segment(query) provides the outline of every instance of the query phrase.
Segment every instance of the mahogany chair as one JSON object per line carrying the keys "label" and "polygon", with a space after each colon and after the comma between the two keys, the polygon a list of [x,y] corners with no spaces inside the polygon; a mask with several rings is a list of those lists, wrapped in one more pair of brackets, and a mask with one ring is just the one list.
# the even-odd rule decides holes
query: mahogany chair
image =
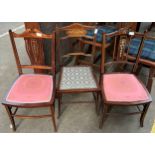
{"label": "mahogany chair", "polygon": [[[98,26],[100,25],[96,26],[96,42],[93,41],[93,39],[91,39],[94,35],[94,30],[92,29],[93,30],[88,30],[87,34],[90,38],[89,39],[87,38],[81,38],[78,40],[82,43],[80,44],[89,44],[88,52],[87,50],[86,53],[89,53],[92,45],[93,47],[95,43],[95,50],[93,54],[94,60],[92,65],[95,69],[100,70],[99,68],[100,68],[101,53],[102,43],[102,34],[104,33],[108,34],[114,32],[118,30],[117,28],[113,26],[106,25]],[[104,47],[109,48],[113,45],[113,39],[109,38],[107,38],[106,42],[106,46]],[[89,63],[87,60],[87,62],[79,59],[79,63],[83,63],[87,64]]]}
{"label": "mahogany chair", "polygon": [[[43,34],[43,33],[36,29],[28,29],[23,32],[24,33],[18,34],[9,30],[10,37],[14,54],[16,62],[19,75],[4,98],[2,103],[5,107],[12,125],[13,131],[17,130],[16,129],[15,119],[13,118],[40,118],[51,117],[54,128],[55,133],[57,130],[55,119],[54,105],[55,97],[55,32],[54,32],[50,35]],[[18,39],[20,38],[31,42],[31,47],[33,47],[33,52],[38,52],[40,47],[41,46],[36,46],[38,45],[38,41],[43,41],[46,39],[51,40],[51,66],[39,65],[22,65],[20,59],[16,41],[17,37]],[[44,108],[42,107],[47,107],[51,110],[49,114],[39,115],[25,115],[17,114],[18,110],[18,109],[23,108]],[[23,69],[32,69],[49,70],[52,75],[42,74],[25,74],[23,73]]]}
{"label": "mahogany chair", "polygon": [[[125,114],[141,114],[140,119],[140,126],[143,127],[144,121],[144,119],[150,104],[152,101],[151,97],[147,89],[143,83],[138,79],[135,74],[138,67],[140,57],[142,53],[142,51],[144,44],[145,36],[143,37],[133,32],[130,32],[126,29],[122,29],[117,32],[111,33],[112,34],[107,34],[103,33],[103,44],[102,53],[101,72],[100,83],[102,88],[101,89],[101,95],[102,101],[100,107],[102,107],[102,114],[100,123],[99,127],[102,128],[104,122],[107,116],[111,114],[117,114],[113,112],[111,112],[112,107],[116,107],[120,106],[123,107],[132,106],[137,107],[138,111],[130,113],[122,113]],[[136,61],[128,61],[128,56],[131,46],[131,41],[136,37],[141,38],[141,40],[135,60]],[[106,38],[110,38],[114,38],[115,42],[113,49],[113,58],[107,61],[106,56],[106,48],[104,47],[106,43]]]}
{"label": "mahogany chair", "polygon": [[130,51],[129,49],[128,60],[131,61],[135,61],[136,57],[135,59],[136,54],[137,56],[138,48],[142,38],[144,38],[144,45],[142,49],[142,53],[139,59],[139,67],[137,73],[138,75],[139,73],[140,72],[142,67],[147,67],[149,70],[149,75],[147,84],[147,88],[149,92],[151,92],[153,81],[153,77],[155,77],[155,37],[149,35],[149,32],[146,31],[145,34],[145,39],[144,37],[144,33],[136,32],[134,33],[138,36],[141,36],[141,38],[136,37],[131,40]]}
{"label": "mahogany chair", "polygon": [[[98,101],[98,94],[100,89],[97,80],[96,76],[93,71],[92,66],[93,58],[93,54],[95,51],[95,47],[96,37],[91,37],[87,35],[88,30],[93,29],[95,27],[82,25],[82,24],[75,23],[68,26],[60,28],[56,28],[57,44],[57,51],[60,56],[60,50],[61,44],[65,42],[65,40],[72,40],[76,41],[76,40],[85,38],[92,39],[93,39],[94,44],[93,45],[92,52],[91,50],[89,55],[84,52],[84,46],[79,41],[79,47],[73,46],[75,47],[70,46],[70,51],[65,55],[59,61],[61,67],[59,79],[58,84],[57,93],[59,105],[58,112],[60,117],[61,111],[61,107],[63,94],[80,93],[89,93],[87,92],[93,93],[96,105]],[[64,66],[64,59],[68,58],[71,57],[75,57],[75,65],[68,66]],[[81,65],[82,64],[77,63],[79,57],[87,57],[88,60],[89,58],[89,62],[90,63]]]}

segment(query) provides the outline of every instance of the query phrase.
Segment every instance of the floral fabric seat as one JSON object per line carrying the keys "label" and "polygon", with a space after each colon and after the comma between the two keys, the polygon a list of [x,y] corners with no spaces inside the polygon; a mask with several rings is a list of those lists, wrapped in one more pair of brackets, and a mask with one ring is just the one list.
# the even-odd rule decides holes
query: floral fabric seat
{"label": "floral fabric seat", "polygon": [[92,73],[91,67],[83,66],[74,66],[70,67],[64,67],[62,68],[62,72],[60,84],[60,90],[80,89],[90,89],[88,88],[92,89],[97,88],[97,86],[96,82]]}

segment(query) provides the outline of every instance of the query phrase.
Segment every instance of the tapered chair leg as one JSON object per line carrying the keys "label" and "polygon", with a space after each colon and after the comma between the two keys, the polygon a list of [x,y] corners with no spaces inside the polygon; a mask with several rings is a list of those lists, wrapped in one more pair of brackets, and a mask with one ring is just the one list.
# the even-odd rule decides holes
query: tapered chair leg
{"label": "tapered chair leg", "polygon": [[96,92],[91,93],[93,94],[95,105],[96,112],[97,114],[98,106],[98,93]]}
{"label": "tapered chair leg", "polygon": [[[100,112],[100,103],[101,99],[100,96],[100,92],[97,92],[96,105],[96,112],[98,116]],[[101,102],[101,104],[102,104],[102,103]]]}
{"label": "tapered chair leg", "polygon": [[99,92],[99,96],[98,109],[97,114],[99,115],[101,110],[103,110],[103,101],[102,96]]}
{"label": "tapered chair leg", "polygon": [[96,112],[98,116],[99,114],[99,95],[100,95],[98,91],[96,94],[97,95],[96,98]]}
{"label": "tapered chair leg", "polygon": [[50,106],[51,113],[53,126],[54,126],[54,131],[57,132],[57,128],[55,118],[55,114],[53,106],[54,105]]}
{"label": "tapered chair leg", "polygon": [[8,114],[12,127],[13,131],[16,131],[16,128],[14,118],[12,115],[12,113],[10,107],[9,108],[6,104],[5,107],[5,108]]}
{"label": "tapered chair leg", "polygon": [[106,118],[109,106],[108,108],[108,106],[104,104],[104,106],[102,112],[101,120],[99,126],[100,130],[103,126],[103,124]]}
{"label": "tapered chair leg", "polygon": [[149,107],[150,103],[146,104],[145,103],[143,110],[143,111],[140,118],[140,126],[143,127],[144,125],[144,121],[147,111]]}
{"label": "tapered chair leg", "polygon": [[62,100],[62,95],[60,94],[58,94],[58,118],[59,118],[61,114],[61,110]]}
{"label": "tapered chair leg", "polygon": [[99,103],[98,112],[97,114],[100,115],[100,113],[103,109],[103,105],[102,101]]}

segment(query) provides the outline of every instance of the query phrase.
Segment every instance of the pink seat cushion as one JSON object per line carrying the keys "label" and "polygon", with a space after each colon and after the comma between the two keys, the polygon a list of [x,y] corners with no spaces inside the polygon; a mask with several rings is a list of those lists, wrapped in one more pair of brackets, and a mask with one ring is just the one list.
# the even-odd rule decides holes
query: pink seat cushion
{"label": "pink seat cushion", "polygon": [[149,99],[147,91],[144,88],[137,78],[132,74],[123,74],[117,73],[119,74],[105,74],[103,77],[103,87],[105,95],[107,101],[112,101],[117,102],[115,101],[126,102],[141,101],[145,101]]}
{"label": "pink seat cushion", "polygon": [[53,91],[53,80],[52,76],[47,75],[31,74],[25,74],[20,76],[18,76],[20,77],[16,80],[8,94],[6,98],[6,101],[10,102],[19,103],[34,103],[49,102],[51,98]]}

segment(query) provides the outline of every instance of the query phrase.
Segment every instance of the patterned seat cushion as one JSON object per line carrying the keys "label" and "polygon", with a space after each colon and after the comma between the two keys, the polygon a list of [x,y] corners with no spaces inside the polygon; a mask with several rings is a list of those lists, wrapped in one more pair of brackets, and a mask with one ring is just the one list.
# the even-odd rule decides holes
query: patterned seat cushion
{"label": "patterned seat cushion", "polygon": [[128,102],[140,101],[144,101],[149,100],[148,92],[146,91],[142,85],[138,80],[133,74],[125,74],[120,73],[116,74],[105,74],[103,77],[103,88],[105,96],[107,101],[114,102],[122,102],[122,104],[124,104]]}
{"label": "patterned seat cushion", "polygon": [[[114,32],[117,30],[115,27],[104,26],[100,26],[99,28],[98,26],[98,31],[96,37],[96,41],[98,42],[102,42],[102,36],[103,32],[108,33],[106,34]],[[87,33],[88,36],[94,36],[94,30],[89,30]],[[112,40],[109,38],[107,38],[107,42],[110,42]]]}
{"label": "patterned seat cushion", "polygon": [[64,90],[77,89],[97,88],[96,81],[94,79],[92,71],[90,67],[80,66],[74,66],[72,67],[63,67],[61,80],[60,83],[60,90]]}
{"label": "patterned seat cushion", "polygon": [[[141,58],[147,59],[153,61],[155,61],[155,40],[145,40],[144,42],[144,46],[142,52]],[[133,39],[132,40],[130,46],[129,54],[133,55],[134,56],[137,54],[139,46],[140,46],[141,39],[139,38],[135,38]]]}
{"label": "patterned seat cushion", "polygon": [[46,75],[29,74],[25,74],[20,76],[19,77],[15,82],[9,92],[6,98],[7,103],[8,102],[15,103],[40,103],[49,102],[51,99],[53,91],[53,80],[52,76]]}

